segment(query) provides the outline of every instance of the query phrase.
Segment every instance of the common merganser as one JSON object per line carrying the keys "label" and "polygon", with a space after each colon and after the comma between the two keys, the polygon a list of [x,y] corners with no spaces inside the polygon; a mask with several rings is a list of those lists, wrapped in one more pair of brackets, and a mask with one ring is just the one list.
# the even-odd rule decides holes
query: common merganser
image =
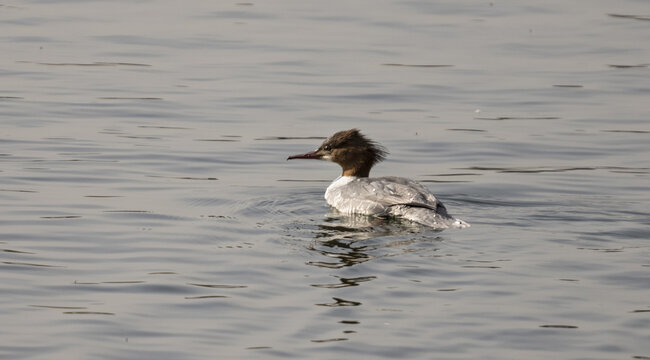
{"label": "common merganser", "polygon": [[373,165],[385,159],[388,152],[384,147],[365,137],[357,128],[338,132],[326,139],[319,148],[312,152],[290,156],[286,159],[314,159],[325,160],[337,163],[342,167],[342,175],[332,182],[328,187],[324,196],[328,204],[344,214],[359,214],[377,216],[393,216],[402,218],[437,229],[442,229],[450,227],[464,228],[470,226],[465,221],[454,218],[448,214],[444,205],[427,189],[417,182],[406,178],[390,176],[386,177],[370,178],[369,174]]}

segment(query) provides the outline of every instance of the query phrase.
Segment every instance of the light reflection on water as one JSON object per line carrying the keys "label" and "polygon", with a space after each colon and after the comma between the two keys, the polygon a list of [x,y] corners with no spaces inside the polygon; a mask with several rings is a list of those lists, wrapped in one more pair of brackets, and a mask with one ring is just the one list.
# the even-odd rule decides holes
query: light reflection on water
{"label": "light reflection on water", "polygon": [[[0,358],[168,359],[265,358],[609,359],[650,357],[646,331],[650,324],[650,263],[647,74],[647,12],[640,2],[624,1],[613,10],[608,2],[545,4],[396,2],[331,4],[195,3],[179,7],[163,1],[121,4],[55,2],[0,6],[6,32],[0,39],[3,83],[0,87],[0,265],[1,303]],[[340,168],[325,162],[286,164],[286,156],[319,144],[326,135],[355,126],[389,148],[391,155],[372,174],[414,177],[433,190],[454,215],[471,222],[472,228],[438,232],[394,219],[342,216],[328,210],[322,195]]]}

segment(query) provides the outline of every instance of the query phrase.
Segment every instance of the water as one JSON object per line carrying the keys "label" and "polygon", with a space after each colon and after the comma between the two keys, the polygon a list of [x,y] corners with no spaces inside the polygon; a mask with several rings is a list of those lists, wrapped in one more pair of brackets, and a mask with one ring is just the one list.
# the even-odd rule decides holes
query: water
{"label": "water", "polygon": [[[2,208],[0,271],[0,358],[158,359],[267,358],[332,359],[344,358],[497,359],[650,359],[649,126],[649,10],[645,1],[535,2],[291,2],[107,2],[33,1],[0,5],[3,32],[0,38],[0,201]],[[331,214],[322,197],[327,184],[338,175],[337,165],[320,162],[285,162],[286,156],[315,148],[326,135],[355,126],[390,149],[389,159],[372,170],[374,175],[402,175],[424,182],[446,205],[451,213],[473,224],[469,229],[432,232],[412,224]]]}

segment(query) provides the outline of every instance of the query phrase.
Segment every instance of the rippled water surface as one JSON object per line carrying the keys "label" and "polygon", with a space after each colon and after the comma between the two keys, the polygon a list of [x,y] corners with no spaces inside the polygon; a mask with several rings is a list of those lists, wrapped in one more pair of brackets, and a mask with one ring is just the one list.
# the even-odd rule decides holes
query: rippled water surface
{"label": "rippled water surface", "polygon": [[[0,357],[10,359],[233,359],[268,358],[329,359],[650,359],[650,9],[646,1],[557,1],[393,1],[319,2],[25,1],[0,4],[0,212]],[[374,168],[373,175],[400,175],[420,180],[443,200],[452,214],[473,224],[467,229],[435,232],[411,223],[362,217],[343,217],[329,211],[322,195],[340,170],[334,163],[285,160],[288,155],[312,150],[331,132],[356,127],[391,150],[388,160]]]}

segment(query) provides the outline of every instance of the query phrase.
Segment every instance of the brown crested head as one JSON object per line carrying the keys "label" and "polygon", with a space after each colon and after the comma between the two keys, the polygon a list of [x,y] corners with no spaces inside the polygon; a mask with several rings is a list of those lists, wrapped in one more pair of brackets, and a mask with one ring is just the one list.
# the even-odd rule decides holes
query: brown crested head
{"label": "brown crested head", "polygon": [[351,129],[337,132],[324,141],[318,149],[310,153],[291,156],[287,159],[317,159],[328,160],[339,164],[343,170],[343,176],[349,176],[368,177],[371,168],[377,163],[385,159],[388,152],[384,147],[373,141],[367,138],[357,129]]}

